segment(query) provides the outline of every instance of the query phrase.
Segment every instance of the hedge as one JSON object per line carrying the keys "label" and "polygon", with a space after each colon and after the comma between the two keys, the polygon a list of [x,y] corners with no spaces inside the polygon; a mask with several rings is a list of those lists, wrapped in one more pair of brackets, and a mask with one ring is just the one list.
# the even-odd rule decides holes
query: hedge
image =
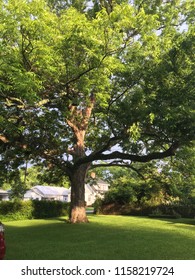
{"label": "hedge", "polygon": [[176,217],[189,218],[195,218],[195,204],[174,204],[166,205],[164,204],[156,206],[138,206],[134,204],[126,204],[122,205],[114,203],[107,204],[101,203],[99,201],[99,203],[95,205],[95,212],[98,213],[104,214],[133,215],[139,216],[162,217],[171,217],[178,218]]}
{"label": "hedge", "polygon": [[0,221],[7,221],[16,220],[31,219],[46,218],[69,215],[68,214],[69,210],[69,203],[58,201],[46,201],[42,200],[42,201],[35,200],[25,201],[18,200],[16,201],[1,201],[0,204]]}
{"label": "hedge", "polygon": [[36,218],[45,218],[63,216],[68,215],[69,209],[69,203],[64,202],[60,201],[49,201],[40,200],[42,201],[36,200],[34,200],[32,201],[33,205],[33,217]]}

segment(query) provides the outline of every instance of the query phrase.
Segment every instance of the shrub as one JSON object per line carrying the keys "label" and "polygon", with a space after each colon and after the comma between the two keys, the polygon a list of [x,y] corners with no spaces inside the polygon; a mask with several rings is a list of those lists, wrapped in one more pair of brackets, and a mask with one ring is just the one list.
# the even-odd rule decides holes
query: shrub
{"label": "shrub", "polygon": [[132,188],[128,186],[121,186],[123,187],[112,188],[105,194],[104,201],[105,204],[112,203],[116,203],[122,205],[126,203],[128,203],[133,202],[137,200],[135,196],[135,192],[134,192],[133,188]]}
{"label": "shrub", "polygon": [[188,218],[195,218],[195,204],[189,204],[185,205],[179,204],[174,204],[166,205],[168,204],[163,204],[156,206],[150,206],[133,204],[125,204],[121,205],[116,203],[107,203],[107,204],[103,202],[99,211],[103,214],[114,214],[127,215],[146,216],[161,217],[181,218],[179,217]]}
{"label": "shrub", "polygon": [[36,200],[34,200],[32,201],[33,205],[33,217],[36,218],[47,218],[60,216],[64,216],[68,214],[69,208],[69,204],[61,201],[54,201],[40,200],[42,201]]}
{"label": "shrub", "polygon": [[0,221],[19,220],[37,218],[45,218],[61,216],[67,215],[69,210],[69,204],[64,202],[58,201],[37,201],[39,200],[25,201],[18,200],[16,201],[4,201],[0,202]]}
{"label": "shrub", "polygon": [[96,214],[100,214],[101,212],[102,203],[103,203],[102,199],[98,197],[98,199],[97,197],[94,203],[93,202],[94,212]]}
{"label": "shrub", "polygon": [[173,203],[174,204],[166,205],[161,205],[160,208],[163,213],[163,214],[174,215],[174,214],[179,215],[184,218],[194,218],[195,216],[195,204],[189,204]]}
{"label": "shrub", "polygon": [[15,220],[30,219],[34,216],[32,216],[33,208],[32,201],[26,201],[16,200],[14,201],[2,201],[0,204],[0,220]]}

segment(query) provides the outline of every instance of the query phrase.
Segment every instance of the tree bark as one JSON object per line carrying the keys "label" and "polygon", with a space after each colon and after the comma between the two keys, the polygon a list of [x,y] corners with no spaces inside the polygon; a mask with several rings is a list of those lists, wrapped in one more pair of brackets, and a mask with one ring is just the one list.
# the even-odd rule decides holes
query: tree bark
{"label": "tree bark", "polygon": [[88,222],[88,219],[86,214],[85,203],[85,180],[86,174],[88,167],[89,166],[85,164],[80,166],[77,169],[72,171],[71,174],[70,178],[71,182],[71,197],[70,214],[69,219],[71,223],[84,223]]}

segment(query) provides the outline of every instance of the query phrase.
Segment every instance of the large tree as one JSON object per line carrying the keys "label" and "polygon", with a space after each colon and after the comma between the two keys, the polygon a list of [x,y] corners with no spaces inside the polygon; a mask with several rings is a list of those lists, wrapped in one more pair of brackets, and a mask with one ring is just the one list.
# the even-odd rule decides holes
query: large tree
{"label": "large tree", "polygon": [[71,184],[71,207],[70,222],[87,222],[84,198],[84,184],[86,175],[89,169],[104,165],[133,166],[134,162],[144,163],[152,160],[161,159],[174,155],[181,145],[187,145],[193,138],[193,109],[194,81],[194,1],[169,1],[122,1],[94,1],[94,7],[91,1],[82,1],[82,6],[77,6],[77,1],[73,1],[71,6],[68,1],[20,0],[1,0],[0,21],[1,38],[0,43],[0,104],[1,114],[0,121],[1,165],[4,170],[16,169],[26,161],[30,161],[35,164],[40,162],[50,169],[57,169],[69,177]]}

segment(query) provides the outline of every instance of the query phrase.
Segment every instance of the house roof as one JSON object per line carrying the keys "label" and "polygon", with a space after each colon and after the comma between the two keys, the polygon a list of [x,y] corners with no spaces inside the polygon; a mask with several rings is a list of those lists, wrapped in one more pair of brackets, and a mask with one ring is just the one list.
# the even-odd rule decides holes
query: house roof
{"label": "house roof", "polygon": [[42,186],[38,185],[39,186],[35,186],[32,188],[35,192],[36,190],[40,193],[45,196],[61,196],[68,195],[70,191],[67,189],[63,187],[46,186]]}
{"label": "house roof", "polygon": [[24,198],[31,198],[32,196],[32,192],[36,194],[37,195],[42,196],[40,197],[44,197],[44,195],[37,190],[38,189],[32,188],[28,190],[27,190],[24,195]]}

